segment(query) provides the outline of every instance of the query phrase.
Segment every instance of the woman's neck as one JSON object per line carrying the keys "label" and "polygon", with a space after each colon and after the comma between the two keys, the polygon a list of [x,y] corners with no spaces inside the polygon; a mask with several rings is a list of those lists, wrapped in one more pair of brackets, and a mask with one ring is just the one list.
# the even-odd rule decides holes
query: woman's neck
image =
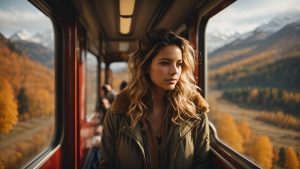
{"label": "woman's neck", "polygon": [[162,90],[164,91],[160,90],[156,90],[154,94],[153,103],[153,112],[151,112],[155,115],[162,115],[164,112],[164,107],[165,99],[166,91]]}

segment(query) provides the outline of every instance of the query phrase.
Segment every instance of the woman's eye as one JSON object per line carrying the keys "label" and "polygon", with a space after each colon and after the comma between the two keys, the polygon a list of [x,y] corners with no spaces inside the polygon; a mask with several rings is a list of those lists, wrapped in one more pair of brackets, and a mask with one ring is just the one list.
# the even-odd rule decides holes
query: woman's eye
{"label": "woman's eye", "polygon": [[182,66],[184,64],[182,62],[178,62],[177,65],[178,66]]}
{"label": "woman's eye", "polygon": [[170,63],[168,62],[160,62],[161,65],[168,65]]}

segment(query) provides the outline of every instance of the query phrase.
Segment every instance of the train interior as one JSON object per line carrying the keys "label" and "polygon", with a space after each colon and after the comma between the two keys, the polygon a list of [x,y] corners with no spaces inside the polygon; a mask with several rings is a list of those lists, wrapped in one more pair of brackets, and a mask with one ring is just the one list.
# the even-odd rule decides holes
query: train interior
{"label": "train interior", "polygon": [[[53,37],[51,52],[40,46],[37,51],[43,55],[51,55],[50,59],[39,58],[36,53],[30,53],[36,61],[31,61],[22,56],[27,54],[19,51],[21,47],[26,51],[35,47],[33,43],[26,43],[22,41],[10,41],[0,34],[1,62],[0,70],[7,73],[0,76],[1,87],[0,91],[10,91],[2,98],[12,98],[12,93],[17,93],[18,106],[11,102],[12,108],[19,112],[19,116],[13,117],[11,124],[0,129],[7,135],[0,135],[0,142],[1,154],[8,154],[7,157],[0,154],[0,168],[33,168],[85,168],[89,169],[98,168],[101,151],[99,147],[101,140],[102,124],[104,108],[108,103],[103,101],[105,85],[129,80],[127,74],[123,72],[127,69],[126,64],[127,59],[137,48],[137,41],[145,32],[155,29],[167,29],[189,40],[197,53],[195,60],[196,64],[196,69],[194,73],[198,85],[201,89],[201,95],[206,98],[208,94],[208,63],[206,37],[206,30],[209,20],[233,4],[236,0],[121,0],[29,0],[29,4],[51,20],[47,21],[53,28],[53,33],[44,33]],[[216,169],[250,169],[262,168],[260,166],[238,151],[230,147],[219,139],[216,127],[210,122],[210,141],[209,168]],[[124,66],[117,69],[119,76],[115,78],[111,69],[114,64]],[[13,65],[1,55],[10,57],[15,63]],[[28,108],[28,102],[34,103],[32,108]],[[237,52],[244,53],[251,49],[246,49]],[[16,136],[15,132],[20,135],[18,137],[10,138]],[[26,133],[33,134],[25,137]],[[16,70],[10,69],[17,66]],[[23,141],[18,141],[23,136]],[[1,76],[8,78],[3,80]],[[116,88],[120,86],[112,86]]]}

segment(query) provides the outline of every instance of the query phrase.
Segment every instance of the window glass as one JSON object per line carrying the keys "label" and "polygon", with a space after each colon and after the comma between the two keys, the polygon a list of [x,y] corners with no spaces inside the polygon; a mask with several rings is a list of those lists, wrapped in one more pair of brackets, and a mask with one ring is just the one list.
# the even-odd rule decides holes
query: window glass
{"label": "window glass", "polygon": [[262,167],[267,169],[272,168],[285,168],[294,167],[299,168],[300,139],[300,65],[300,34],[299,30],[300,22],[300,8],[298,0],[290,0],[284,1],[276,0],[272,1],[266,0],[255,0],[251,1],[237,1],[211,19],[207,26],[208,74],[208,100],[212,109],[209,114],[210,118],[217,129],[218,135],[222,141],[240,153],[244,155]]}
{"label": "window glass", "polygon": [[111,64],[110,67],[112,71],[112,88],[117,92],[119,92],[121,88],[127,84],[128,80],[128,67],[126,62],[116,62]]}
{"label": "window glass", "polygon": [[97,78],[98,74],[97,71],[97,66],[98,62],[96,57],[92,54],[89,52],[87,52],[86,59],[86,117],[88,120],[95,111],[97,99]]}
{"label": "window glass", "polygon": [[27,1],[10,0],[0,1],[0,98],[0,168],[20,168],[37,156],[50,145],[54,135],[55,113],[55,89],[54,36],[53,26],[51,20]]}

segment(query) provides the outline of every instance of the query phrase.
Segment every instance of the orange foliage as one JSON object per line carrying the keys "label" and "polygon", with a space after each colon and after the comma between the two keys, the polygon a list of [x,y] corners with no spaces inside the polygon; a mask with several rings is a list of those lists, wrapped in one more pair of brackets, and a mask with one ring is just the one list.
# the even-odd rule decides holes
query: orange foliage
{"label": "orange foliage", "polygon": [[267,112],[265,113],[261,113],[258,118],[258,119],[262,119],[261,120],[276,124],[278,126],[282,126],[280,127],[287,128],[300,129],[300,120],[295,117],[294,117],[291,115],[286,114],[282,112],[278,112],[274,113]]}
{"label": "orange foliage", "polygon": [[49,115],[54,112],[54,96],[55,92],[54,83],[54,71],[38,62],[32,60],[25,56],[20,55],[12,51],[4,46],[0,45],[0,77],[5,79],[10,82],[13,89],[15,96],[19,91],[22,86],[28,95],[29,99],[29,107],[33,112],[28,111],[28,117],[32,117],[38,115]]}
{"label": "orange foliage", "polygon": [[279,154],[279,150],[276,148],[274,148],[273,151],[273,164],[275,164],[279,162],[280,158]]}
{"label": "orange foliage", "polygon": [[250,142],[252,133],[248,123],[249,122],[243,121],[239,123],[238,123],[237,127],[239,132],[243,137],[245,144],[249,143]]}
{"label": "orange foliage", "polygon": [[29,103],[30,105],[29,110],[30,114],[34,116],[49,115],[54,112],[54,96],[52,95],[47,91],[43,89],[35,89],[37,90],[28,92],[29,99]]}
{"label": "orange foliage", "polygon": [[273,146],[268,136],[262,135],[263,136],[258,136],[254,141],[254,142],[248,149],[248,153],[255,161],[257,163],[262,167],[265,169],[270,169],[272,168],[273,150]]}
{"label": "orange foliage", "polygon": [[288,147],[285,152],[285,159],[286,159],[284,163],[284,168],[287,169],[299,169],[299,162],[297,158],[297,155],[295,151],[292,147]]}
{"label": "orange foliage", "polygon": [[237,151],[242,153],[244,150],[243,146],[244,142],[243,136],[240,133],[238,129],[233,117],[230,114],[222,113],[216,117],[216,126],[218,133],[219,137],[226,143]]}
{"label": "orange foliage", "polygon": [[269,50],[264,52],[263,52],[250,57],[246,57],[246,58],[240,60],[233,63],[222,66],[219,68],[215,70],[211,71],[210,76],[212,76],[213,77],[222,75],[227,74],[234,71],[239,72],[233,76],[235,76],[235,78],[240,78],[244,76],[245,75],[243,71],[236,71],[238,70],[246,68],[250,70],[250,69],[254,69],[261,66],[260,64],[265,64],[274,62],[277,59],[279,59],[280,55],[278,51],[276,50]]}
{"label": "orange foliage", "polygon": [[243,48],[245,49],[231,51],[222,53],[210,58],[209,57],[208,64],[211,65],[219,64],[219,63],[224,61],[225,60],[229,60],[244,54],[248,54],[247,53],[252,51],[255,48],[251,47],[247,47],[249,48]]}
{"label": "orange foliage", "polygon": [[259,92],[257,88],[253,88],[253,90],[252,88],[249,94],[248,99],[249,102],[257,98],[259,93]]}
{"label": "orange foliage", "polygon": [[18,116],[17,108],[17,104],[15,99],[14,96],[13,90],[10,84],[5,79],[1,78],[0,79],[0,133],[8,133],[14,126],[17,122],[18,120],[17,116]]}

